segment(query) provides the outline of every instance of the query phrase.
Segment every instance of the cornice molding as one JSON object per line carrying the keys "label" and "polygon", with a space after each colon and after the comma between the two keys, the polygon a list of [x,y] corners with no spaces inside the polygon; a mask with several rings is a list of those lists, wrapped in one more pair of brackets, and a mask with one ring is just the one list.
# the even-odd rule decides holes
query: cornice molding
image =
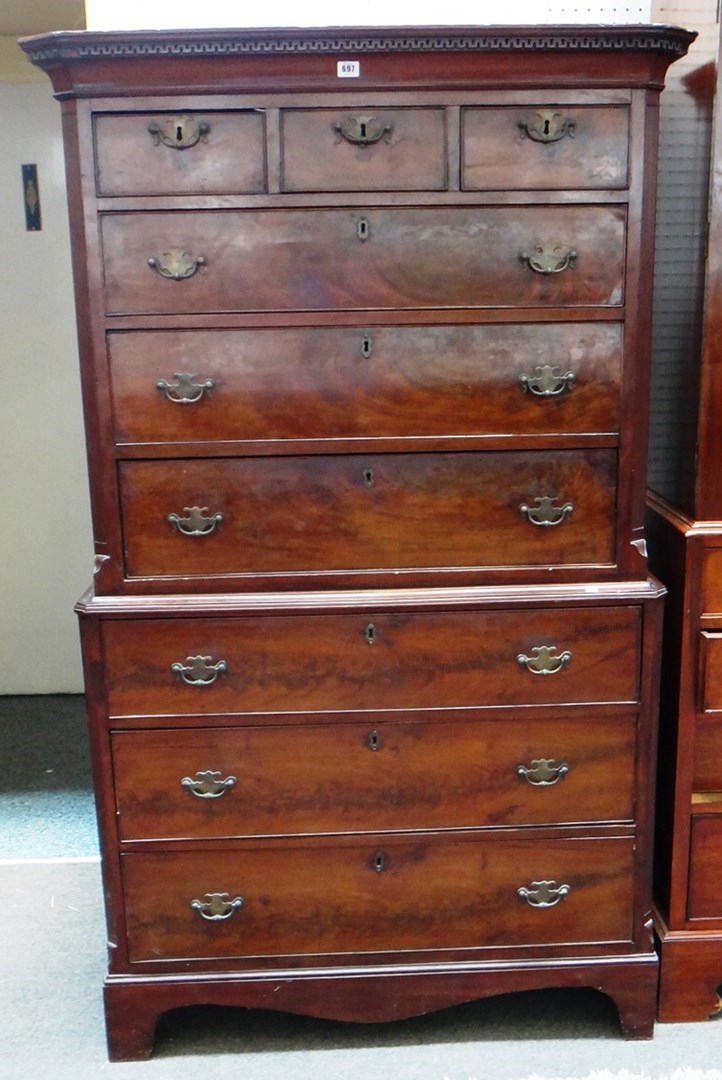
{"label": "cornice molding", "polygon": [[60,32],[22,39],[20,44],[33,63],[45,70],[68,62],[111,59],[225,57],[253,55],[434,52],[545,52],[549,51],[616,52],[635,51],[664,53],[673,59],[684,55],[697,34],[678,27],[624,25],[620,26],[580,26],[383,28],[231,29],[227,30],[102,32],[81,31]]}

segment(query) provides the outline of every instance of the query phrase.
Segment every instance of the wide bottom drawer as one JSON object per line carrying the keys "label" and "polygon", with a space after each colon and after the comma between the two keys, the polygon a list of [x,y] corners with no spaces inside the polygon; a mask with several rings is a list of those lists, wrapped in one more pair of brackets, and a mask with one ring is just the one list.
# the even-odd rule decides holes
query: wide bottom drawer
{"label": "wide bottom drawer", "polygon": [[634,812],[635,716],[591,713],[583,720],[517,717],[498,720],[340,723],[336,720],[313,724],[117,731],[112,736],[118,822],[123,841],[404,830],[631,820]]}
{"label": "wide bottom drawer", "polygon": [[490,839],[458,834],[444,838],[377,837],[363,842],[279,841],[240,848],[122,856],[130,962],[218,959],[236,957],[362,953],[629,941],[631,937],[634,841],[630,838],[569,839]]}

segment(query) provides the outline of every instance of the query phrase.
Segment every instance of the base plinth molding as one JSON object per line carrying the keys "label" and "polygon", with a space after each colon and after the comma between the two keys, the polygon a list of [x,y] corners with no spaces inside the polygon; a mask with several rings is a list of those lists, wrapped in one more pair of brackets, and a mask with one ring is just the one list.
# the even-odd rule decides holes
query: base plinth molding
{"label": "base plinth molding", "polygon": [[335,969],[317,971],[234,974],[207,976],[109,977],[104,985],[109,1055],[112,1061],[142,1060],[151,1056],[157,1020],[167,1011],[188,1006],[213,1005],[271,1009],[336,1021],[371,1023],[396,1021],[504,993],[564,987],[595,988],[610,997],[618,1009],[622,1034],[629,1039],[651,1039],[656,1011],[657,957],[647,954],[615,960],[552,961],[538,964],[464,965],[462,971],[445,968],[395,968],[391,970]]}
{"label": "base plinth molding", "polygon": [[658,1020],[663,1023],[681,1023],[707,1020],[721,1012],[720,989],[722,985],[722,931],[678,931],[669,929],[661,916],[657,914],[654,918],[660,953],[660,978]]}

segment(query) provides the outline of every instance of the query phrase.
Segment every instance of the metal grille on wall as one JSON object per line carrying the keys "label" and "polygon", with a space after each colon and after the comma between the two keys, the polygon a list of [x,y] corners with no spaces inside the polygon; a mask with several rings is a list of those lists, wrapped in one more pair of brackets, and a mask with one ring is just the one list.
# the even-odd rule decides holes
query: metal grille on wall
{"label": "metal grille on wall", "polygon": [[550,21],[571,23],[582,22],[618,23],[623,22],[644,23],[650,21],[651,2],[633,4],[607,3],[588,4],[582,3],[576,4],[562,3],[549,5],[549,11]]}
{"label": "metal grille on wall", "polygon": [[701,335],[710,157],[712,101],[719,32],[716,0],[657,0],[651,13],[654,21],[684,25],[700,34],[687,55],[670,69],[661,101],[654,300],[653,357],[649,459],[649,486],[680,508],[692,514],[696,442],[696,412],[701,354]]}

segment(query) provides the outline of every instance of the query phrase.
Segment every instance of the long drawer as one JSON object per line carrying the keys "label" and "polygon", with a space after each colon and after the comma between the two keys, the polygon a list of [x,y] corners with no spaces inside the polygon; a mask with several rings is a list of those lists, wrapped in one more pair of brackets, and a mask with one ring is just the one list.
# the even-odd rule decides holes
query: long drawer
{"label": "long drawer", "polygon": [[122,840],[150,840],[406,830],[632,820],[634,815],[635,717],[592,713],[585,722],[515,717],[497,721],[453,721],[437,719],[407,722],[327,723],[236,728],[218,727],[117,731],[111,735],[119,830]]}
{"label": "long drawer", "polygon": [[216,618],[103,620],[102,635],[110,716],[218,714],[223,713],[394,710],[596,702],[637,702],[641,620],[638,606],[592,608],[580,607],[481,612],[342,614]]}
{"label": "long drawer", "polygon": [[612,450],[577,451],[416,454],[380,454],[120,462],[120,476],[127,577],[197,576],[443,567],[532,567],[615,563],[616,451]]}
{"label": "long drawer", "polygon": [[180,853],[127,854],[122,857],[130,962],[304,954],[365,953],[414,949],[433,950],[625,941],[631,938],[633,840],[625,838],[580,840],[492,839],[453,835],[443,838],[378,837],[331,844],[320,841],[272,841],[242,848]]}
{"label": "long drawer", "polygon": [[117,441],[121,443],[192,443],[226,440],[328,439],[486,434],[521,435],[616,433],[619,428],[622,337],[620,323],[337,328],[283,328],[262,330],[113,332],[107,335]]}
{"label": "long drawer", "polygon": [[194,211],[119,214],[106,212],[101,218],[106,307],[110,314],[190,313],[326,310],[484,308],[502,306],[556,307],[573,305],[618,306],[623,302],[626,212],[623,207],[603,206],[523,207],[385,209]]}

